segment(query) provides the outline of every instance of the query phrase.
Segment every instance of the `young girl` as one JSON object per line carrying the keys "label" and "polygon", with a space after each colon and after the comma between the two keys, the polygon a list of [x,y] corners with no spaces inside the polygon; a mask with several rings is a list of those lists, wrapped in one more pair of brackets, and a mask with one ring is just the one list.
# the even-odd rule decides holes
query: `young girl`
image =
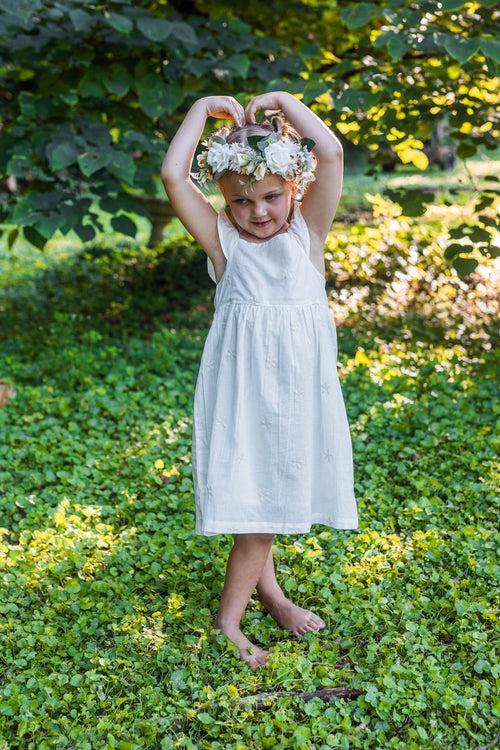
{"label": "young girl", "polygon": [[[342,192],[343,154],[340,142],[318,117],[290,93],[278,91],[257,96],[244,108],[231,96],[208,96],[195,101],[174,137],[163,162],[161,174],[168,197],[181,222],[205,250],[209,274],[216,284],[214,317],[202,353],[194,397],[192,461],[197,535],[234,534],[234,545],[229,556],[216,627],[240,648],[241,657],[253,667],[266,663],[268,652],[252,644],[239,627],[253,589],[257,590],[264,607],[282,627],[299,636],[326,626],[319,616],[289,601],[276,580],[271,546],[275,534],[302,534],[310,531],[312,523],[339,529],[353,529],[358,527],[357,506],[354,494],[351,437],[337,370],[336,326],[330,313],[325,287],[323,249]],[[199,172],[190,172],[196,148],[208,116],[234,119],[234,127],[223,127],[202,143],[208,147],[197,157]],[[225,207],[218,215],[190,177],[201,183],[215,181],[225,200]],[[258,110],[281,110],[282,114],[257,124],[255,115]]]}

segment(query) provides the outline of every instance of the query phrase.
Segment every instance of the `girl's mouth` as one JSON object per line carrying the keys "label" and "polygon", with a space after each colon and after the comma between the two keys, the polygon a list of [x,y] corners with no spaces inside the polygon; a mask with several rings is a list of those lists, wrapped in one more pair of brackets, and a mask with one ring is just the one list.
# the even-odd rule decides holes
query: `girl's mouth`
{"label": "girl's mouth", "polygon": [[264,226],[270,223],[271,221],[272,220],[268,220],[264,222],[251,222],[258,226]]}

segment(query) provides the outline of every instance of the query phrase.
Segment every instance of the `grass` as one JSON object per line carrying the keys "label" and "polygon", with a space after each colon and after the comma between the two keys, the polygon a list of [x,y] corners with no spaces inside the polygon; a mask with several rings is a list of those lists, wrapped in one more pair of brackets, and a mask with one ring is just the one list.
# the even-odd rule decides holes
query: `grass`
{"label": "grass", "polygon": [[[331,748],[470,749],[494,742],[497,729],[494,584],[497,574],[495,513],[496,303],[492,262],[484,261],[468,281],[460,281],[443,260],[440,242],[458,214],[439,204],[418,220],[396,216],[393,205],[375,198],[373,223],[337,221],[326,246],[328,297],[338,329],[339,371],[352,434],[360,528],[346,533],[315,525],[309,534],[276,538],[275,553],[278,578],[291,599],[320,613],[328,627],[299,641],[280,630],[254,597],[242,623],[247,636],[271,651],[267,667],[251,671],[224,637],[211,630],[232,539],[195,537],[191,460],[192,399],[202,349],[212,317],[214,288],[206,273],[205,256],[173,222],[163,245],[153,249],[112,237],[85,247],[57,239],[42,253],[19,243],[12,254],[1,253],[0,320],[3,406],[0,410],[0,748],[146,749],[186,748],[327,750]],[[342,698],[305,700],[302,694],[343,687],[353,691]],[[272,694],[265,711],[255,703],[261,693]]]}

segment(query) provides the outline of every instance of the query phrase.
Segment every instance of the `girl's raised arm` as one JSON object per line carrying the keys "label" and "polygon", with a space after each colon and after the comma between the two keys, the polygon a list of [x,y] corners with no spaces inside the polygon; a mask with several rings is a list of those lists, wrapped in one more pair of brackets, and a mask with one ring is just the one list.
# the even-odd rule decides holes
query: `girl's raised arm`
{"label": "girl's raised arm", "polygon": [[200,97],[190,108],[171,142],[163,161],[161,169],[162,182],[188,179],[197,145],[203,132],[207,117],[212,116],[220,119],[232,118],[242,125],[246,122],[243,108],[233,97],[227,96]]}
{"label": "girl's raised arm", "polygon": [[190,108],[170,144],[161,166],[161,178],[167,195],[175,213],[185,227],[205,251],[212,261],[217,278],[221,277],[225,267],[225,257],[221,248],[217,230],[217,214],[207,199],[191,179],[190,173],[195,152],[208,116],[219,118],[233,118],[243,125],[245,115],[243,108],[232,96],[215,96],[198,99]]}

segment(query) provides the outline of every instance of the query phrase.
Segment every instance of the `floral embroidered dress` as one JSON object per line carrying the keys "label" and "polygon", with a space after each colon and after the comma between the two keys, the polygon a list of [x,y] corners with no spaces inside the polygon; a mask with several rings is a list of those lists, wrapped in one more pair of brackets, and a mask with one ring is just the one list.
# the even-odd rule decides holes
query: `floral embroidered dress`
{"label": "floral embroidered dress", "polygon": [[358,527],[357,506],[354,494],[351,436],[337,371],[337,344],[336,327],[328,306],[324,275],[314,266],[309,256],[309,232],[297,202],[287,231],[262,242],[243,240],[223,209],[217,216],[219,239],[228,263],[218,284],[211,259],[207,258],[208,273],[216,284],[214,317],[204,345],[195,389],[193,419],[192,470],[196,509],[196,534],[207,536],[230,533],[269,533],[284,534],[308,532],[315,523],[338,529],[353,529]]}

